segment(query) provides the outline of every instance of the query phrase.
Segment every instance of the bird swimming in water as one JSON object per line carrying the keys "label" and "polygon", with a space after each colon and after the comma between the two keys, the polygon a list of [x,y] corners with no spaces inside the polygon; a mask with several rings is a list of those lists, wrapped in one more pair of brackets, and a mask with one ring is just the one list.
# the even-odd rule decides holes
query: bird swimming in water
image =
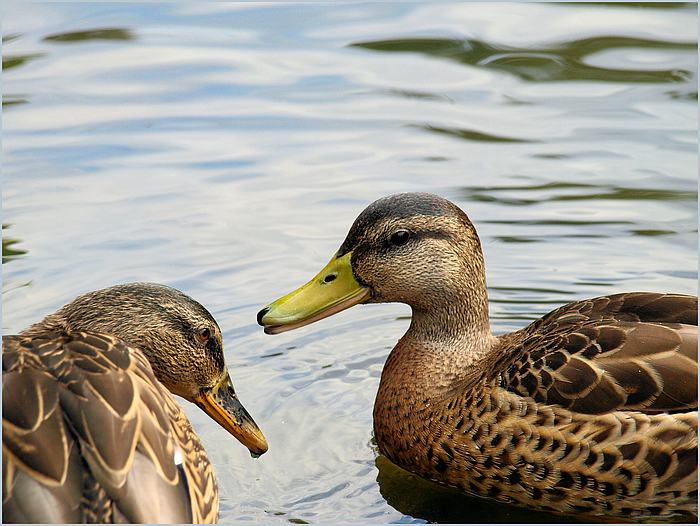
{"label": "bird swimming in water", "polygon": [[654,520],[679,514],[697,515],[697,380],[698,320],[696,296],[641,292],[622,293],[574,302],[559,308],[512,334],[491,334],[484,262],[478,234],[465,213],[446,199],[427,193],[405,193],[382,198],[368,206],[356,219],[341,247],[324,269],[307,284],[267,306],[257,316],[269,335],[301,327],[360,303],[403,302],[412,308],[411,326],[390,353],[383,370],[374,406],[374,429],[379,451],[397,465],[429,480],[481,497],[556,513],[621,520]]}
{"label": "bird swimming in water", "polygon": [[257,456],[269,449],[263,434],[237,398],[224,359],[221,330],[210,313],[194,299],[168,286],[150,283],[128,283],[84,294],[16,336],[3,336],[3,479],[3,522],[121,522],[154,523],[217,522],[219,510],[218,488],[214,470],[200,441],[171,392],[196,404]]}

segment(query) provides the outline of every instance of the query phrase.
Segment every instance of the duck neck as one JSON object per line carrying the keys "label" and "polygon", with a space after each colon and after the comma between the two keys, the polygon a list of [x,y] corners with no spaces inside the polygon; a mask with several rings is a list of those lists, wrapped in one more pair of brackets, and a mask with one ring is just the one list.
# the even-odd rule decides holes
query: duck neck
{"label": "duck neck", "polygon": [[488,298],[485,274],[483,270],[483,261],[478,252],[471,261],[465,258],[463,262],[466,266],[459,271],[451,273],[446,279],[440,281],[440,290],[429,289],[418,298],[413,298],[411,305],[413,313],[411,325],[406,335],[416,341],[439,342],[443,345],[458,345],[460,349],[478,347],[479,341],[490,338]]}
{"label": "duck neck", "polygon": [[478,378],[479,366],[497,342],[497,338],[491,335],[488,316],[488,304],[485,284],[475,287],[462,287],[445,301],[435,302],[427,308],[413,306],[411,326],[392,351],[384,367],[379,390],[401,391],[406,390],[422,392],[426,397],[439,398],[459,388],[465,388],[464,382],[471,383]]}
{"label": "duck neck", "polygon": [[455,346],[461,349],[468,348],[478,344],[480,340],[488,339],[491,335],[488,314],[488,302],[484,293],[483,297],[468,298],[462,297],[455,297],[446,304],[434,304],[426,308],[412,306],[412,321],[406,336],[415,341],[439,343],[448,347]]}
{"label": "duck neck", "polygon": [[484,364],[488,363],[488,354],[496,349],[497,338],[491,335],[488,325],[488,318],[485,312],[486,322],[482,319],[472,320],[463,313],[452,313],[448,310],[435,310],[430,313],[414,309],[410,328],[391,352],[383,369],[373,413],[375,437],[381,452],[399,466],[419,474],[423,473],[422,464],[417,460],[425,457],[427,445],[420,440],[441,432],[435,428],[448,408],[465,393],[475,388],[483,376]]}

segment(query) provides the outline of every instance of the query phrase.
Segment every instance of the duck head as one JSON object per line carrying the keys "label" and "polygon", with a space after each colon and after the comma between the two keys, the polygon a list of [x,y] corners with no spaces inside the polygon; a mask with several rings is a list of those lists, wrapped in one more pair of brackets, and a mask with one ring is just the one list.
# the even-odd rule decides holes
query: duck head
{"label": "duck head", "polygon": [[153,283],[131,283],[111,287],[82,295],[22,333],[28,336],[46,331],[94,331],[112,334],[131,346],[140,349],[149,361],[156,377],[169,391],[194,403],[248,448],[253,455],[260,455],[269,449],[261,431],[237,397],[225,363],[221,330],[211,314],[198,302],[173,288]]}
{"label": "duck head", "polygon": [[488,306],[483,258],[479,239],[475,229],[465,213],[450,201],[432,194],[422,193],[402,193],[382,198],[369,205],[356,219],[340,248],[327,265],[306,285],[270,304],[258,313],[258,323],[264,326],[266,333],[274,334],[306,325],[360,303],[401,302],[412,306],[414,320],[447,332],[452,328],[468,326],[473,331],[488,331]]}

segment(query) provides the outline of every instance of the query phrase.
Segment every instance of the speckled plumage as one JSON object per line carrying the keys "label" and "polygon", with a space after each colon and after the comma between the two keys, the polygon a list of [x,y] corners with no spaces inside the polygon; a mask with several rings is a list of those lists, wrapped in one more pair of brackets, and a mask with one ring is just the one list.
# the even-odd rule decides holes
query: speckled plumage
{"label": "speckled plumage", "polygon": [[316,304],[307,316],[302,309],[317,296],[330,297],[343,261],[350,261],[357,291],[348,296],[349,285],[342,290],[350,299],[328,311],[334,313],[355,303],[404,302],[414,311],[409,329],[391,352],[383,370],[374,408],[375,435],[380,452],[403,468],[425,478],[479,496],[553,512],[619,520],[651,520],[685,513],[697,516],[697,296],[637,292],[618,294],[567,304],[515,333],[495,336],[490,333],[484,264],[478,234],[464,212],[447,200],[431,194],[417,193],[392,195],[372,203],[356,220],[334,259],[313,281],[262,310],[257,320],[272,334],[324,318],[323,309]]}
{"label": "speckled plumage", "polygon": [[[637,519],[663,517],[684,511],[697,513],[697,332],[682,342],[683,322],[691,322],[698,302],[689,296],[635,293],[600,298],[566,305],[521,331],[503,337],[478,364],[469,365],[466,374],[445,351],[404,337],[391,353],[384,370],[374,409],[375,432],[380,451],[399,466],[429,479],[475,494],[548,511]],[[643,338],[656,327],[669,337],[660,347],[640,345],[635,330]],[[435,375],[452,377],[449,386],[434,393]],[[657,316],[675,321],[648,322]]]}
{"label": "speckled plumage", "polygon": [[[3,522],[67,522],[210,523],[218,521],[219,503],[217,481],[205,450],[181,407],[153,372],[153,362],[161,369],[204,370],[204,376],[193,378],[187,371],[174,389],[190,398],[228,375],[224,364],[220,331],[211,315],[198,303],[178,291],[158,284],[128,284],[90,293],[75,300],[18,336],[3,336]],[[208,331],[206,339],[200,333],[203,328]]]}

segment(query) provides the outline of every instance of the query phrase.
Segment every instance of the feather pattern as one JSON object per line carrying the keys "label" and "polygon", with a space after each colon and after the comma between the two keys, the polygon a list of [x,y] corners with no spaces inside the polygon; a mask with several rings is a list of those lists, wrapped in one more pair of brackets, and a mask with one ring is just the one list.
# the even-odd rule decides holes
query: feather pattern
{"label": "feather pattern", "polygon": [[[423,384],[414,380],[410,390],[405,369],[417,352],[416,343],[404,338],[394,350],[384,369],[375,407],[375,433],[381,451],[396,464],[429,479],[480,496],[554,512],[639,519],[697,513],[697,324],[696,319],[697,297],[631,292],[566,305],[518,332],[502,337],[479,367],[481,373],[475,382],[473,370],[438,398],[416,392]],[[631,303],[647,306],[656,302],[671,308],[671,315],[657,324],[639,307],[628,308]]]}
{"label": "feather pattern", "polygon": [[[218,521],[219,503],[217,481],[206,452],[180,405],[155,375],[152,363],[156,360],[161,368],[173,361],[184,371],[213,371],[210,377],[199,378],[192,398],[198,402],[222,384],[228,397],[217,395],[222,404],[229,403],[247,429],[230,428],[231,432],[258,454],[267,450],[262,434],[236,398],[223,359],[220,330],[209,313],[190,298],[171,288],[153,284],[128,284],[84,295],[20,335],[3,337],[3,521],[8,522],[55,522],[212,523]],[[179,389],[184,397],[191,374],[184,374]],[[141,316],[137,321],[127,311],[139,303]],[[120,335],[97,332],[100,326],[108,327]],[[129,339],[144,342],[140,348],[125,341]],[[144,334],[160,344],[150,345]],[[99,301],[109,297],[109,308]],[[89,330],[79,330],[89,324]]]}
{"label": "feather pattern", "polygon": [[598,414],[619,410],[636,410],[648,413],[685,411],[697,408],[697,298],[674,294],[624,293],[570,304],[555,310],[530,326],[503,339],[501,346],[507,349],[494,363],[493,370],[505,369],[500,382],[501,387],[543,403],[552,403],[581,413]]}
{"label": "feather pattern", "polygon": [[383,370],[374,408],[374,430],[380,452],[399,466],[424,478],[479,496],[557,513],[628,520],[651,520],[678,515],[697,516],[697,479],[698,299],[687,295],[636,292],[611,295],[564,305],[517,332],[498,336],[491,335],[484,263],[479,238],[468,216],[451,202],[429,193],[405,193],[383,198],[369,205],[357,218],[332,261],[310,282],[260,311],[258,321],[271,334],[303,326],[358,303],[402,302],[412,306],[411,326],[390,353]]}
{"label": "feather pattern", "polygon": [[[216,480],[203,448],[182,410],[170,394],[155,378],[143,353],[106,334],[73,332],[35,337],[3,336],[3,403],[9,407],[3,410],[3,458],[7,465],[3,485],[3,503],[12,495],[16,473],[21,472],[41,482],[47,493],[54,488],[61,494],[70,471],[84,473],[86,480],[77,479],[76,484],[92,486],[93,497],[84,500],[91,505],[75,507],[61,522],[112,522],[120,513],[130,522],[144,523],[165,522],[215,522],[218,505],[211,496],[217,492]],[[181,455],[184,471],[202,486],[199,491],[210,496],[194,516],[189,504],[191,500],[187,479],[175,462],[175,451],[188,444],[190,455]],[[39,522],[46,512],[40,502],[33,502],[23,518],[5,516],[5,520],[18,519],[22,522]],[[82,458],[69,458],[70,451],[79,452]],[[43,444],[56,445],[53,451],[43,450]],[[50,506],[55,506],[63,500],[57,496]],[[12,410],[20,407],[28,407],[31,411]]]}

